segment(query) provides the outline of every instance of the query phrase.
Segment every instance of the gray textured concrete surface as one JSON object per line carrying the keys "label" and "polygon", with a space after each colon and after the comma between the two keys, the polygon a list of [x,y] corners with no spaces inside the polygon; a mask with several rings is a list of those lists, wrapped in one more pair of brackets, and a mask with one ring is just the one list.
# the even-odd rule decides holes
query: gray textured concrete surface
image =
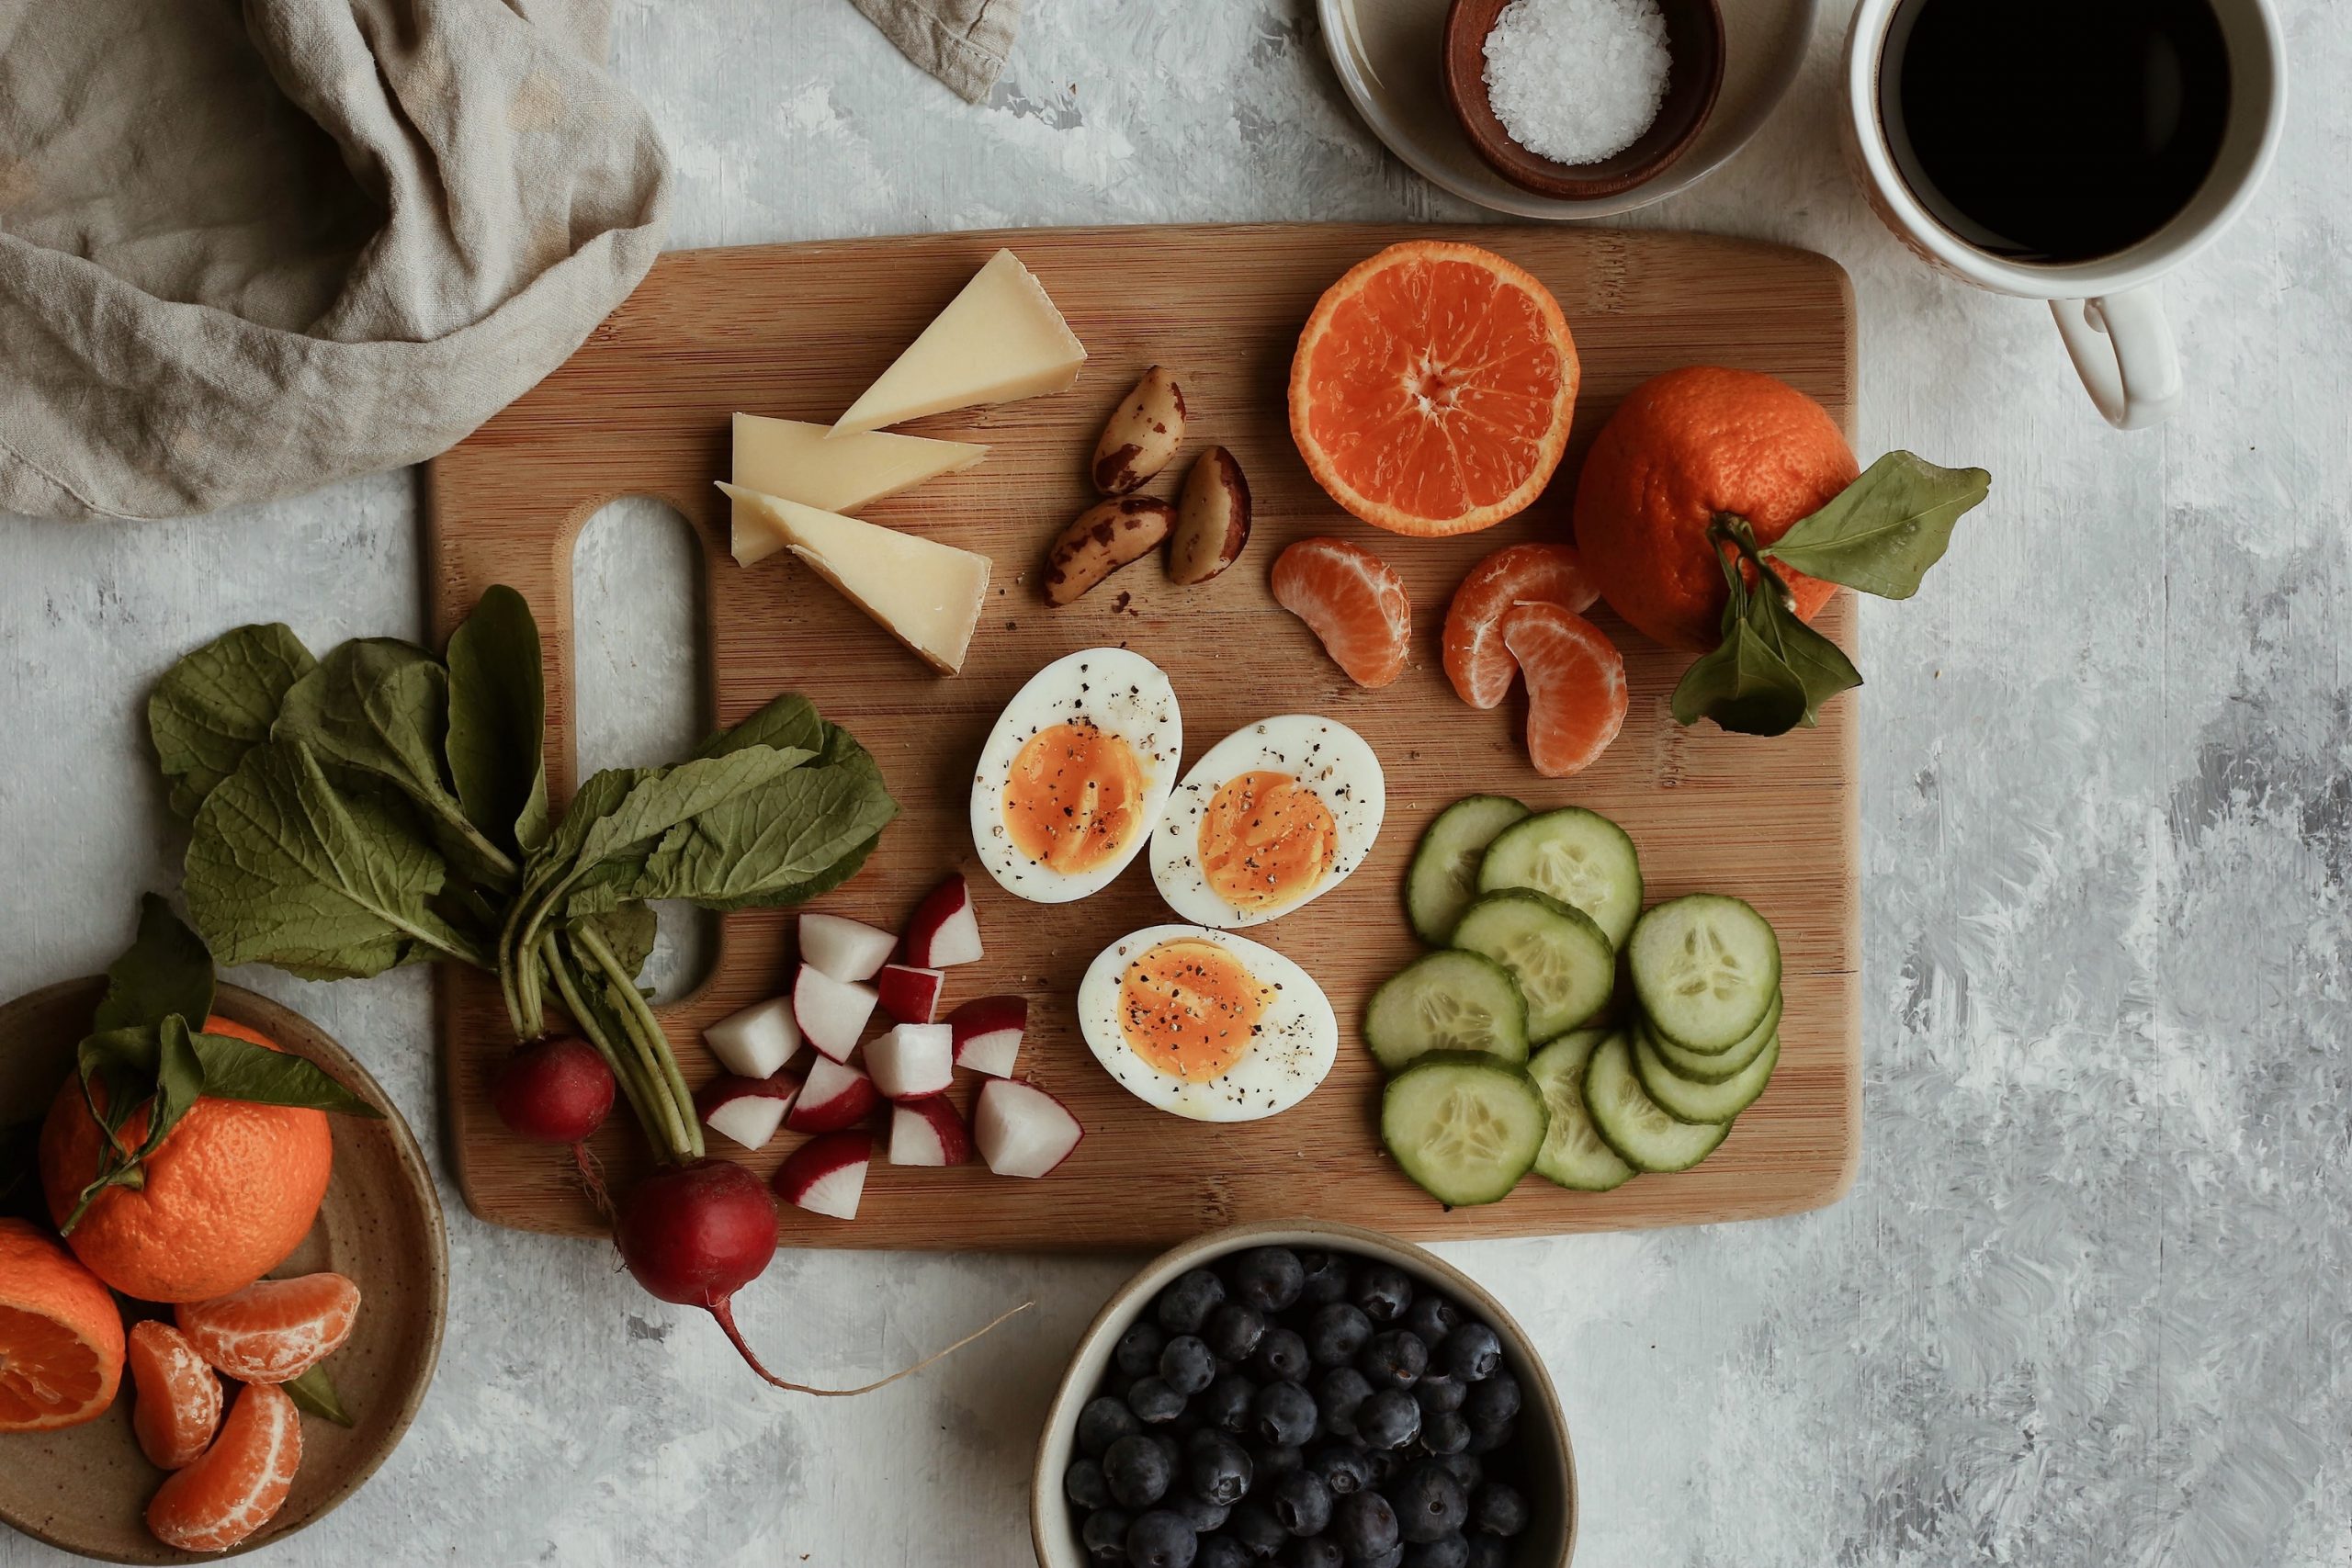
{"label": "gray textured concrete surface", "polygon": [[[2286,4],[2297,76],[2285,154],[2251,217],[2168,287],[2191,385],[2186,410],[2160,432],[2120,436],[2091,414],[2041,307],[1981,295],[1925,271],[1871,220],[1838,162],[1831,87],[1847,6],[1831,0],[1802,82],[1757,142],[1699,188],[1632,221],[1777,238],[1825,250],[1852,270],[1861,315],[1860,443],[1989,466],[1997,489],[1916,602],[1865,604],[1866,1152],[1855,1193],[1833,1210],[1781,1223],[1442,1248],[1494,1286],[1544,1341],[1572,1419],[1586,1493],[1581,1564],[1886,1568],[1992,1562],[2045,1568],[2352,1564],[2352,931],[2345,884],[2352,846],[2352,239],[2345,226],[2352,32],[2326,0]],[[1069,1344],[1133,1259],[787,1254],[739,1303],[748,1333],[795,1374],[849,1381],[889,1369],[1024,1294],[1040,1304],[978,1350],[861,1402],[805,1402],[752,1385],[704,1318],[650,1303],[594,1247],[486,1229],[450,1200],[452,1316],[439,1378],[409,1439],[368,1489],[316,1529],[264,1554],[273,1563],[683,1562],[1008,1568],[1029,1561],[1023,1503],[1033,1430]],[[1120,0],[1036,0],[1012,68],[990,105],[968,108],[912,73],[839,0],[625,1],[615,28],[617,67],[653,106],[681,169],[673,244],[686,246],[991,225],[1235,219],[1475,218],[1386,157],[1340,99],[1306,0],[1142,6]],[[99,967],[129,936],[136,891],[172,885],[175,850],[134,716],[145,686],[177,652],[236,622],[285,617],[312,642],[422,629],[413,477],[396,473],[242,513],[158,526],[0,523],[0,996]],[[655,508],[616,508],[582,545],[583,592],[605,596],[614,639],[583,660],[594,761],[670,743],[644,715],[683,688],[684,558]],[[413,975],[331,987],[239,976],[305,1009],[361,1054],[436,1145],[425,981]],[[56,1560],[0,1532],[0,1565]]]}

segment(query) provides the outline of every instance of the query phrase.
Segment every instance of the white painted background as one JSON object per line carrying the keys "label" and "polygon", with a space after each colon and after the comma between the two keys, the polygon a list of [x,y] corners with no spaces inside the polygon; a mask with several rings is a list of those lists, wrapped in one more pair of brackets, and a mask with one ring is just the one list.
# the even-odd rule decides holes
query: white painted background
{"label": "white painted background", "polygon": [[[1834,0],[1801,84],[1757,142],[1698,189],[1635,220],[1788,240],[1828,252],[1854,274],[1862,319],[1860,443],[1990,467],[1996,490],[1915,603],[1864,605],[1867,1151],[1855,1195],[1817,1216],[1691,1232],[1451,1246],[1543,1338],[1572,1418],[1587,1501],[1580,1564],[1883,1568],[1989,1562],[2054,1568],[2352,1567],[2352,236],[2346,222],[2352,31],[2328,0],[2286,0],[2296,75],[2286,152],[2252,217],[2170,286],[2191,383],[2186,411],[2159,433],[2110,434],[2075,388],[2045,312],[1929,276],[1871,220],[1838,163],[1831,82],[1847,6]],[[807,1403],[752,1384],[704,1319],[650,1302],[594,1247],[483,1228],[447,1193],[456,1277],[441,1375],[408,1442],[357,1499],[264,1559],[274,1563],[679,1563],[1012,1568],[1029,1560],[1021,1505],[1034,1429],[1070,1339],[1134,1260],[786,1254],[739,1303],[748,1332],[792,1373],[842,1382],[889,1369],[1023,1294],[1042,1304],[977,1351],[863,1402]],[[839,0],[622,0],[616,64],[650,104],[680,165],[672,244],[693,246],[960,227],[1187,220],[1474,218],[1384,155],[1342,103],[1305,0],[1038,0],[996,101],[968,108],[912,73]],[[136,891],[172,885],[175,850],[135,717],[145,688],[175,654],[237,622],[285,617],[318,649],[354,634],[422,634],[413,477],[396,473],[232,515],[160,525],[0,525],[0,997],[101,966],[129,938]],[[582,579],[614,639],[582,662],[600,762],[673,748],[662,694],[684,689],[683,549],[654,512],[616,507],[583,546]],[[435,1145],[426,982],[415,974],[336,987],[239,976],[296,1003],[361,1054]],[[57,1561],[24,1539],[0,1535],[0,1566]]]}

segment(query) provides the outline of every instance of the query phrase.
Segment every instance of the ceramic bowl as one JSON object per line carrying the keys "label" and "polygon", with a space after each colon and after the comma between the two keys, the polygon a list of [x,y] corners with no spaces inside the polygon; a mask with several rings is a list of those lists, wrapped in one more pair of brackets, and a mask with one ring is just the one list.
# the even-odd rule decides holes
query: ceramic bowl
{"label": "ceramic bowl", "polygon": [[1585,164],[1563,164],[1531,152],[1511,139],[1491,107],[1485,75],[1484,44],[1508,0],[1453,0],[1446,19],[1442,73],[1447,99],[1468,142],[1497,173],[1525,190],[1561,200],[1603,199],[1634,189],[1667,170],[1696,140],[1713,108],[1724,74],[1725,34],[1718,0],[1660,0],[1671,59],[1666,96],[1655,121],[1632,145],[1609,158]]}
{"label": "ceramic bowl", "polygon": [[1493,1326],[1504,1347],[1506,1366],[1521,1382],[1523,1403],[1515,1443],[1533,1515],[1529,1530],[1518,1540],[1513,1568],[1566,1568],[1573,1554],[1577,1525],[1577,1483],[1569,1435],[1552,1379],[1526,1334],[1498,1300],[1476,1282],[1425,1249],[1368,1229],[1328,1221],[1299,1219],[1239,1225],[1200,1236],[1162,1254],[1119,1288],[1083,1332],[1054,1397],[1039,1440],[1031,1493],[1031,1525],[1039,1568],[1090,1568],[1072,1510],[1062,1492],[1062,1479],[1074,1453],[1074,1429],[1079,1410],[1093,1396],[1117,1342],[1163,1287],[1187,1270],[1247,1248],[1272,1245],[1332,1250],[1385,1262],[1450,1295]]}

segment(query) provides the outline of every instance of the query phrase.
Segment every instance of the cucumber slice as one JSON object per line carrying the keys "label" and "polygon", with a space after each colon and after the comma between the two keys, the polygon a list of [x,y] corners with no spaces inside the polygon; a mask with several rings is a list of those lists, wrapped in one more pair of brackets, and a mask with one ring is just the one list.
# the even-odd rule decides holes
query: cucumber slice
{"label": "cucumber slice", "polygon": [[1521,886],[1536,889],[1588,914],[1615,948],[1623,947],[1640,913],[1643,891],[1637,854],[1630,838],[1615,822],[1582,807],[1564,807],[1526,818],[1497,834],[1480,865],[1478,886],[1483,893]]}
{"label": "cucumber slice", "polygon": [[1480,863],[1490,841],[1503,829],[1531,815],[1526,805],[1508,797],[1480,795],[1459,799],[1438,815],[1420,837],[1405,882],[1407,911],[1413,929],[1422,941],[1437,948],[1448,945],[1455,923],[1476,894]]}
{"label": "cucumber slice", "polygon": [[1696,1053],[1663,1038],[1654,1030],[1644,1028],[1647,1042],[1666,1067],[1683,1079],[1695,1083],[1720,1083],[1734,1077],[1746,1069],[1777,1034],[1782,1013],[1782,1001],[1777,992],[1765,1017],[1747,1037],[1723,1053]]}
{"label": "cucumber slice", "polygon": [[1660,1037],[1703,1055],[1725,1051],[1745,1040],[1764,1018],[1779,987],[1781,964],[1777,936],[1770,923],[1747,903],[1729,896],[1700,894],[1670,899],[1643,914],[1628,946],[1629,969],[1641,1007]]}
{"label": "cucumber slice", "polygon": [[1453,1052],[1486,1055],[1514,1065],[1526,1061],[1529,1049],[1525,1006],[1516,982],[1502,964],[1476,953],[1449,951],[1428,954],[1408,965],[1377,989],[1368,1003],[1363,1031],[1367,1045],[1384,1070],[1396,1073],[1428,1052]]}
{"label": "cucumber slice", "polygon": [[1725,1081],[1698,1084],[1679,1076],[1659,1058],[1652,1035],[1645,1029],[1632,1036],[1634,1069],[1644,1089],[1661,1110],[1681,1122],[1695,1123],[1726,1123],[1749,1107],[1762,1094],[1780,1056],[1779,1038],[1775,1032],[1747,1068]]}
{"label": "cucumber slice", "polygon": [[1600,927],[1582,911],[1534,889],[1515,888],[1481,896],[1471,904],[1454,929],[1453,946],[1495,960],[1510,972],[1526,1003],[1526,1032],[1533,1040],[1546,1040],[1587,1022],[1607,1006],[1614,984],[1615,953]]}
{"label": "cucumber slice", "polygon": [[1428,1192],[1451,1208],[1496,1202],[1532,1167],[1545,1137],[1549,1116],[1544,1097],[1524,1071],[1480,1055],[1433,1055],[1424,1057],[1389,1081],[1383,1093],[1381,1122],[1382,1142],[1402,1169]]}
{"label": "cucumber slice", "polygon": [[1623,1033],[1614,1034],[1595,1049],[1586,1069],[1584,1100],[1595,1131],[1626,1163],[1642,1171],[1674,1172],[1691,1168],[1712,1154],[1728,1134],[1730,1123],[1692,1124],[1671,1117],[1647,1096],[1634,1070],[1631,1048]]}
{"label": "cucumber slice", "polygon": [[1550,1116],[1549,1127],[1533,1168],[1537,1174],[1566,1189],[1591,1191],[1611,1190],[1637,1174],[1595,1133],[1583,1100],[1583,1085],[1589,1060],[1594,1049],[1609,1036],[1606,1030],[1584,1030],[1567,1034],[1539,1050],[1528,1063],[1527,1071],[1544,1095]]}

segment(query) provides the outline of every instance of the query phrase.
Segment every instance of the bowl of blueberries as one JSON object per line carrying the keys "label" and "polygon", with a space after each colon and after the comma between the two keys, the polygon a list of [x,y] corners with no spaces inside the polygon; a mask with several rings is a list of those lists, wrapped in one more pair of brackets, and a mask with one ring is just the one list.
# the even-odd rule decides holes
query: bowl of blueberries
{"label": "bowl of blueberries", "polygon": [[1302,1219],[1245,1225],[1202,1236],[1155,1259],[1111,1299],[1082,1337],[1046,1419],[1032,1492],[1032,1528],[1040,1568],[1564,1568],[1572,1555],[1577,1517],[1570,1438],[1548,1373],[1521,1329],[1486,1290],[1426,1250],[1357,1226]]}

